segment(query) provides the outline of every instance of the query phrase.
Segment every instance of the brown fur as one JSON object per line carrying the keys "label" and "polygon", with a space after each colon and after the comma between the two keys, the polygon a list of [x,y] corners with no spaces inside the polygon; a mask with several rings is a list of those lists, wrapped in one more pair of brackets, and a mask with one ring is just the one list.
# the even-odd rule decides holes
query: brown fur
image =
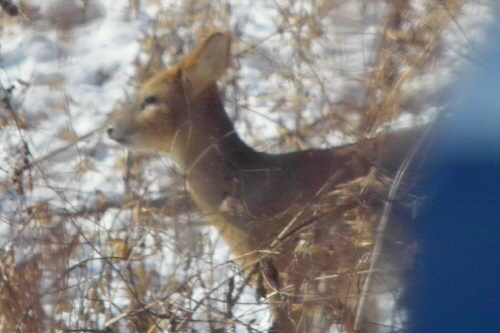
{"label": "brown fur", "polygon": [[[150,79],[139,92],[134,102],[124,110],[109,130],[110,137],[132,149],[170,154],[185,172],[192,196],[211,224],[221,231],[223,237],[242,266],[248,268],[263,258],[265,250],[272,250],[272,255],[261,264],[264,277],[276,268],[280,275],[267,276],[268,292],[275,292],[271,301],[274,305],[278,330],[285,333],[300,332],[324,332],[334,323],[343,324],[345,329],[352,332],[357,299],[367,265],[363,260],[369,252],[373,243],[373,232],[388,184],[386,176],[395,173],[421,129],[390,134],[351,145],[323,150],[309,150],[277,155],[257,152],[241,141],[225,111],[215,81],[223,75],[229,63],[230,38],[228,34],[215,33],[199,47],[171,68]],[[391,237],[386,237],[384,248],[388,255],[383,256],[381,267],[396,267],[401,265],[391,257],[399,251],[396,240],[402,237],[399,227],[392,227]],[[391,282],[400,287],[398,273],[374,284],[373,290],[387,291]],[[376,332],[376,326],[368,323],[377,319],[374,313],[361,328],[366,332]]]}

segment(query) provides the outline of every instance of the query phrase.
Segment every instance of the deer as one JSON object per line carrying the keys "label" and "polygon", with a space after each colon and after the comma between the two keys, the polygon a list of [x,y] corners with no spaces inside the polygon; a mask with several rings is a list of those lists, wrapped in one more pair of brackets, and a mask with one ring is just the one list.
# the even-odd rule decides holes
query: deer
{"label": "deer", "polygon": [[[107,130],[110,138],[132,151],[170,155],[185,175],[190,195],[209,223],[219,231],[239,265],[249,274],[257,274],[252,280],[255,286],[264,286],[273,309],[274,322],[271,331],[284,333],[327,332],[330,326],[338,325],[347,332],[384,332],[378,328],[376,300],[369,296],[361,320],[355,320],[361,288],[368,270],[367,259],[373,246],[374,231],[391,179],[422,132],[421,128],[393,132],[347,145],[325,149],[311,149],[281,154],[258,152],[240,139],[226,111],[217,83],[230,65],[230,33],[216,31],[190,53],[183,57],[174,65],[150,78],[110,124]],[[401,271],[397,257],[406,251],[401,245],[405,232],[396,214],[392,214],[390,231],[383,237],[380,269]],[[370,295],[401,287],[400,273],[371,282]]]}

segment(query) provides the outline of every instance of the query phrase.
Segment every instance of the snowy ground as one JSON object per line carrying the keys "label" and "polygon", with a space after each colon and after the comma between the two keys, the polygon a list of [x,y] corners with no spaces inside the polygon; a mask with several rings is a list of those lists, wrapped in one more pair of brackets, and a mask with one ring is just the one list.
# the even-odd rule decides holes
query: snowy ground
{"label": "snowy ground", "polygon": [[[78,249],[72,249],[64,266],[67,273],[64,277],[69,288],[65,293],[71,305],[62,311],[53,310],[61,297],[49,292],[58,278],[50,269],[44,272],[46,277],[41,288],[47,292],[42,301],[45,311],[72,326],[100,327],[126,310],[131,302],[119,274],[124,274],[126,263],[102,261],[97,258],[114,256],[125,247],[140,254],[142,264],[136,266],[146,274],[149,288],[162,289],[162,295],[169,292],[162,281],[170,281],[172,285],[182,285],[189,274],[188,263],[206,279],[213,279],[212,286],[236,269],[231,265],[225,270],[208,270],[214,265],[225,262],[230,254],[221,242],[214,242],[214,256],[205,257],[207,249],[193,250],[196,262],[185,260],[186,243],[193,233],[180,240],[169,228],[197,218],[189,214],[176,218],[152,219],[148,225],[139,223],[142,208],[125,210],[115,206],[91,217],[70,214],[96,205],[101,197],[121,199],[127,187],[123,174],[126,153],[100,130],[113,110],[133,92],[138,84],[134,79],[140,63],[149,60],[145,36],[161,36],[162,31],[170,29],[169,38],[187,38],[181,51],[186,53],[203,27],[229,29],[240,38],[234,43],[235,69],[229,75],[245,93],[236,94],[233,86],[227,88],[228,111],[238,120],[237,129],[246,141],[263,150],[275,152],[290,148],[272,141],[282,129],[294,129],[304,121],[312,124],[326,112],[329,105],[358,98],[359,78],[371,70],[369,64],[373,59],[375,38],[386,9],[384,4],[351,1],[340,4],[335,16],[315,19],[332,21],[325,32],[330,43],[311,45],[310,49],[315,58],[315,66],[289,56],[294,46],[293,33],[279,33],[296,24],[293,20],[313,11],[311,1],[297,1],[292,8],[283,7],[286,2],[263,0],[234,0],[212,6],[229,13],[208,24],[202,18],[186,23],[176,16],[186,11],[185,3],[173,0],[136,2],[126,0],[78,1],[42,1],[30,0],[22,17],[4,17],[0,33],[0,93],[4,103],[0,110],[0,259],[12,254],[15,262],[26,262],[35,254],[48,253],[46,239],[57,240],[59,229],[64,229],[64,241],[70,235],[78,235]],[[404,88],[435,98],[452,79],[471,48],[480,42],[481,30],[491,18],[486,3],[472,1],[463,7],[464,15],[456,18],[443,38],[443,65],[423,74],[421,80]],[[137,195],[154,199],[166,193],[178,193],[168,188],[170,181],[160,175],[173,168],[173,163],[163,156],[143,167],[145,180],[134,190]],[[256,320],[256,327],[266,327],[269,321],[263,305],[257,305],[251,291],[246,291],[239,301],[251,305],[238,307],[233,314],[243,321]],[[191,282],[193,300],[181,299],[190,308],[212,287],[201,285],[201,279]],[[305,143],[318,146],[329,146],[347,138],[333,132],[327,138],[311,136]],[[282,98],[290,108],[305,105],[300,119],[274,112]],[[409,111],[399,122],[427,117],[436,104],[423,105],[416,118]],[[78,312],[81,305],[93,308],[91,319],[82,319]],[[282,73],[290,69],[300,73],[300,81],[289,79]],[[98,294],[105,310],[92,304],[91,290]],[[425,7],[422,1],[414,1],[412,9],[417,12]],[[169,64],[174,49],[168,49],[162,59]],[[105,274],[109,274],[111,283],[105,286],[100,282]],[[212,240],[218,240],[216,232],[210,231]],[[196,238],[207,230],[197,231]]]}

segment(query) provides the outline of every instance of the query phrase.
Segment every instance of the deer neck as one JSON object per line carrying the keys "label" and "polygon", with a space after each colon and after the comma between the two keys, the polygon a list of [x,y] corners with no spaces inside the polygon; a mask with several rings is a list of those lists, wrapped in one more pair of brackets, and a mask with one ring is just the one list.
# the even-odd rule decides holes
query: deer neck
{"label": "deer neck", "polygon": [[206,210],[217,211],[222,201],[234,191],[234,186],[239,183],[242,170],[251,169],[253,165],[262,161],[263,154],[256,151],[247,145],[238,137],[230,120],[224,109],[224,107],[215,83],[204,92],[199,95],[191,104],[192,108],[188,111],[189,117],[185,123],[180,127],[178,142],[174,146],[172,153],[174,158],[185,173],[193,196],[199,205]]}

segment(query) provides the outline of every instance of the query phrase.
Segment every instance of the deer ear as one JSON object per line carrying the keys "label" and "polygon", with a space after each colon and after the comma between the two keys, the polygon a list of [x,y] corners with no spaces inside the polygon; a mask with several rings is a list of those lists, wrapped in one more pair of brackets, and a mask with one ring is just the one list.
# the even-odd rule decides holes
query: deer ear
{"label": "deer ear", "polygon": [[199,92],[207,87],[218,79],[223,75],[229,64],[230,36],[228,33],[222,33],[218,32],[211,35],[207,40],[184,59],[181,66],[183,73],[195,90],[195,91]]}

